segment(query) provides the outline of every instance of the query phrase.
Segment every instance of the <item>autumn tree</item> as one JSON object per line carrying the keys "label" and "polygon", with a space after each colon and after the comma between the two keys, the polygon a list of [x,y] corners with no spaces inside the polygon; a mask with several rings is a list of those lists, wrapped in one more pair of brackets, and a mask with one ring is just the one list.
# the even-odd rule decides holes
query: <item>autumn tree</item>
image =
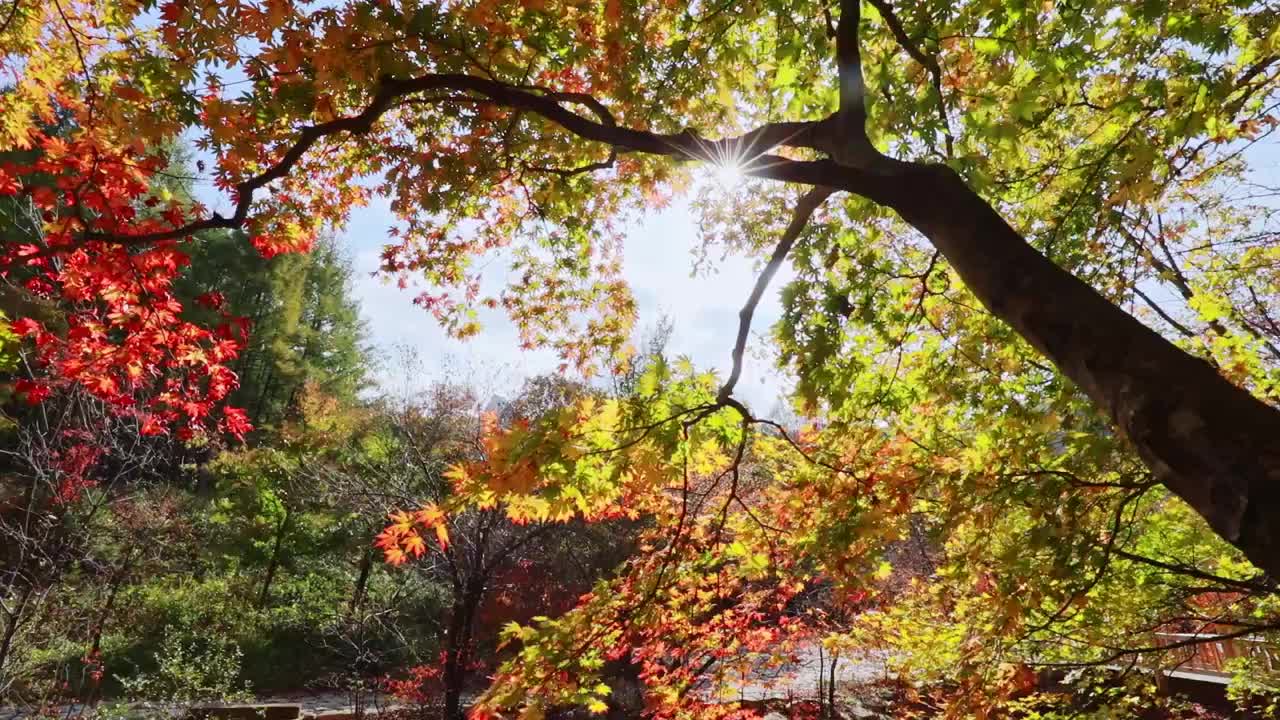
{"label": "autumn tree", "polygon": [[375,543],[393,565],[405,565],[443,587],[449,603],[438,621],[439,658],[420,667],[426,686],[415,690],[440,703],[445,718],[462,717],[464,692],[477,676],[477,670],[491,666],[490,657],[502,626],[564,611],[603,574],[627,557],[628,534],[625,528],[537,521],[538,517],[513,518],[496,506],[463,508],[447,513],[454,487],[449,475],[469,463],[484,463],[500,423],[528,423],[521,411],[539,407],[543,414],[560,410],[588,391],[581,385],[554,376],[527,381],[513,400],[503,402],[501,407],[482,412],[473,391],[465,387],[444,385],[428,389],[421,398],[393,406],[380,418],[382,451],[332,468],[325,479],[332,493],[365,512],[381,529],[389,513],[394,524],[379,535]]}
{"label": "autumn tree", "polygon": [[[240,339],[230,331],[158,332],[175,315],[169,284],[200,231],[240,229],[263,255],[302,250],[371,195],[386,196],[398,218],[381,265],[457,336],[476,334],[479,307],[503,308],[519,325],[523,344],[555,347],[570,367],[617,370],[626,363],[635,306],[621,277],[620,220],[689,190],[706,164],[738,169],[744,181],[700,198],[704,250],[739,252],[764,261],[745,299],[726,377],[656,370],[637,383],[635,403],[586,406],[504,436],[503,452],[457,484],[477,502],[503,502],[516,517],[646,512],[669,523],[652,556],[607,596],[678,603],[711,572],[740,579],[821,569],[845,583],[861,584],[916,510],[931,514],[936,540],[965,571],[960,584],[997,594],[1000,617],[973,626],[1020,633],[1029,615],[1060,621],[1106,584],[1079,581],[1118,559],[1161,570],[1169,543],[1144,544],[1171,523],[1194,536],[1194,564],[1216,579],[1265,587],[1280,570],[1280,471],[1274,226],[1263,202],[1237,190],[1254,182],[1251,147],[1274,131],[1280,56],[1277,10],[1268,3],[1099,0],[1083,4],[861,0],[680,5],[625,0],[431,3],[354,0],[320,8],[292,2],[55,2],[12,5],[0,33],[12,86],[3,98],[2,143],[43,153],[4,165],[0,188],[39,210],[40,234],[5,244],[5,262],[37,297],[70,296],[82,304],[65,336],[23,317],[15,321],[63,382],[80,383],[120,406],[139,407],[149,430],[243,429],[241,416],[215,410],[231,389],[217,380]],[[774,336],[812,428],[782,427],[734,398],[756,306],[785,262],[794,267]],[[221,209],[148,195],[145,180],[166,166],[154,153],[183,132],[196,137],[221,196]],[[745,456],[783,480],[764,498],[772,523],[735,491]],[[715,483],[726,510],[685,524],[688,478]],[[515,269],[506,288],[489,295],[480,279],[493,256]],[[44,130],[61,113],[74,119],[66,140]],[[507,673],[509,681],[548,690],[535,675]],[[645,614],[615,608],[637,633]],[[1019,596],[1018,572],[1037,592]],[[152,389],[148,377],[177,377]]]}

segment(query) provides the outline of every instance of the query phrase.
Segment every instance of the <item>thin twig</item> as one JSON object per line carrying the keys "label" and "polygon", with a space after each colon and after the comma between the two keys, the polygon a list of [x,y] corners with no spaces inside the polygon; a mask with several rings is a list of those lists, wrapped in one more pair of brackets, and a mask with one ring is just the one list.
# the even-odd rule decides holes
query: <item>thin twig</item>
{"label": "thin twig", "polygon": [[3,23],[0,23],[0,35],[7,31],[9,26],[16,15],[21,2],[21,0],[12,0],[9,11],[4,19]]}

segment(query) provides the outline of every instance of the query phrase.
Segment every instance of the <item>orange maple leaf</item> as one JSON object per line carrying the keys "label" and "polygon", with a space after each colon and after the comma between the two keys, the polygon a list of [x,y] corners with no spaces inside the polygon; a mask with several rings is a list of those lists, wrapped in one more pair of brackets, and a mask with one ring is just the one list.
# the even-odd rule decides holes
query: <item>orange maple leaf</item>
{"label": "orange maple leaf", "polygon": [[425,553],[426,549],[425,542],[419,533],[414,532],[404,538],[402,547],[404,552],[411,554],[415,557],[420,557]]}

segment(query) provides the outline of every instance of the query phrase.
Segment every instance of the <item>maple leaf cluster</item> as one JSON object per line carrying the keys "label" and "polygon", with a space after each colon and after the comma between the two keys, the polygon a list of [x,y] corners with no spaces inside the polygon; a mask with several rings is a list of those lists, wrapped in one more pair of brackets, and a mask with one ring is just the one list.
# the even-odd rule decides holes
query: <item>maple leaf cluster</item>
{"label": "maple leaf cluster", "polygon": [[[390,695],[400,701],[421,707],[432,704],[443,691],[444,670],[449,658],[448,650],[442,650],[434,662],[416,665],[406,669],[400,677],[386,677],[382,679],[381,686]],[[473,661],[466,664],[466,670],[471,671],[482,670],[485,666],[481,661]]]}
{"label": "maple leaf cluster", "polygon": [[163,201],[149,192],[153,178],[166,162],[162,157],[107,145],[90,133],[76,133],[70,139],[32,130],[32,144],[40,153],[29,163],[8,162],[0,167],[0,193],[29,199],[42,220],[40,236],[28,242],[7,243],[0,258],[4,276],[59,310],[56,320],[19,317],[12,324],[16,332],[32,340],[37,374],[16,385],[30,403],[40,403],[61,387],[80,386],[118,412],[137,417],[142,434],[166,434],[173,428],[184,441],[213,429],[241,438],[252,429],[243,410],[221,406],[239,382],[229,365],[244,347],[249,322],[222,312],[222,323],[210,329],[185,321],[173,285],[189,261],[179,242],[132,243],[129,238],[175,228],[186,221],[187,210],[176,200]]}
{"label": "maple leaf cluster", "polygon": [[411,558],[419,558],[427,552],[427,543],[417,527],[433,532],[441,550],[447,549],[449,542],[449,535],[446,514],[434,504],[428,504],[415,512],[396,511],[390,514],[391,524],[375,539],[375,546],[383,550],[386,561],[393,565],[402,565]]}
{"label": "maple leaf cluster", "polygon": [[[779,668],[792,661],[800,643],[816,639],[819,617],[802,606],[802,599],[822,578],[813,567],[786,555],[792,541],[775,526],[763,527],[752,515],[752,508],[807,537],[823,521],[789,502],[794,498],[725,485],[738,464],[722,444],[741,440],[730,412],[720,414],[726,436],[695,427],[684,451],[678,434],[629,437],[618,428],[681,412],[665,405],[666,398],[653,397],[651,403],[630,407],[616,401],[587,398],[537,419],[500,424],[492,414],[481,419],[481,458],[455,465],[447,474],[455,485],[447,501],[412,512],[396,512],[376,543],[391,564],[400,565],[428,553],[427,534],[444,529],[449,515],[477,508],[501,508],[513,524],[646,518],[648,522],[637,538],[639,552],[620,569],[618,576],[576,599],[547,597],[542,613],[561,609],[558,618],[535,616],[506,623],[502,643],[515,653],[496,670],[490,690],[472,709],[473,718],[499,717],[518,706],[521,718],[538,718],[553,706],[578,705],[595,714],[606,711],[611,690],[602,673],[606,664],[627,663],[644,687],[647,715],[658,718],[711,717],[727,720],[757,717],[756,709],[723,702],[714,694],[757,675],[762,668]],[[711,390],[701,378],[684,385],[691,409],[707,408]],[[686,474],[681,477],[681,453],[689,452]],[[728,513],[736,501],[745,511]],[[820,507],[810,495],[804,505]]]}
{"label": "maple leaf cluster", "polygon": [[[514,646],[514,655],[497,669],[490,689],[473,707],[473,718],[496,718],[512,707],[522,707],[521,716],[539,716],[546,708],[575,703],[596,714],[606,711],[612,690],[604,673],[606,665],[623,663],[633,668],[644,688],[645,716],[667,719],[701,717],[744,720],[760,716],[757,709],[726,701],[719,694],[749,682],[767,683],[763,676],[788,677],[781,669],[794,661],[801,644],[816,637],[812,618],[796,602],[810,586],[806,579],[783,574],[760,577],[751,562],[721,553],[713,533],[701,527],[661,551],[638,555],[625,565],[617,578],[599,583],[594,590],[580,597],[575,608],[556,618],[538,617],[529,625],[508,624],[503,632],[504,644]],[[661,526],[643,536],[648,543],[670,535],[673,528]]]}

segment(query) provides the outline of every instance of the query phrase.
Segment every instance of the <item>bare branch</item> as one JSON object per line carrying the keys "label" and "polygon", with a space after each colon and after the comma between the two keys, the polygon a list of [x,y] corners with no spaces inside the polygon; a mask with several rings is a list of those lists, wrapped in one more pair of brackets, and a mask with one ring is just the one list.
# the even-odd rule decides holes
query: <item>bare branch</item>
{"label": "bare branch", "polygon": [[724,403],[732,394],[733,390],[741,375],[745,348],[755,310],[764,292],[816,209],[832,194],[833,190],[827,187],[815,187],[803,195],[798,202],[791,219],[772,255],[757,279],[745,305],[739,312],[739,327],[732,355],[732,371],[718,393],[718,401]]}
{"label": "bare branch", "polygon": [[[1161,250],[1166,259],[1162,260],[1138,237],[1130,230],[1122,224],[1117,224],[1118,232],[1135,248],[1162,279],[1172,284],[1182,298],[1190,304],[1196,294],[1183,270],[1177,265],[1173,253],[1164,239],[1162,227],[1153,232],[1146,228],[1143,229]],[[1240,329],[1263,344],[1273,356],[1280,358],[1280,349],[1271,342],[1233,306],[1228,315]],[[1188,329],[1174,321],[1139,290],[1135,286],[1134,291],[1163,318],[1185,335],[1193,336]],[[1214,319],[1206,323],[1215,334],[1225,337],[1230,333],[1221,321]]]}
{"label": "bare branch", "polygon": [[610,151],[609,157],[605,161],[596,162],[572,168],[559,168],[529,165],[522,165],[526,170],[557,175],[565,179],[581,174],[612,168],[617,160],[617,149]]}
{"label": "bare branch", "polygon": [[1138,287],[1136,285],[1133,289],[1134,293],[1150,308],[1182,335],[1189,338],[1194,338],[1197,334],[1171,316],[1157,303]]}
{"label": "bare branch", "polygon": [[12,0],[9,10],[4,20],[0,25],[0,34],[4,33],[8,28],[15,16],[22,0]]}

